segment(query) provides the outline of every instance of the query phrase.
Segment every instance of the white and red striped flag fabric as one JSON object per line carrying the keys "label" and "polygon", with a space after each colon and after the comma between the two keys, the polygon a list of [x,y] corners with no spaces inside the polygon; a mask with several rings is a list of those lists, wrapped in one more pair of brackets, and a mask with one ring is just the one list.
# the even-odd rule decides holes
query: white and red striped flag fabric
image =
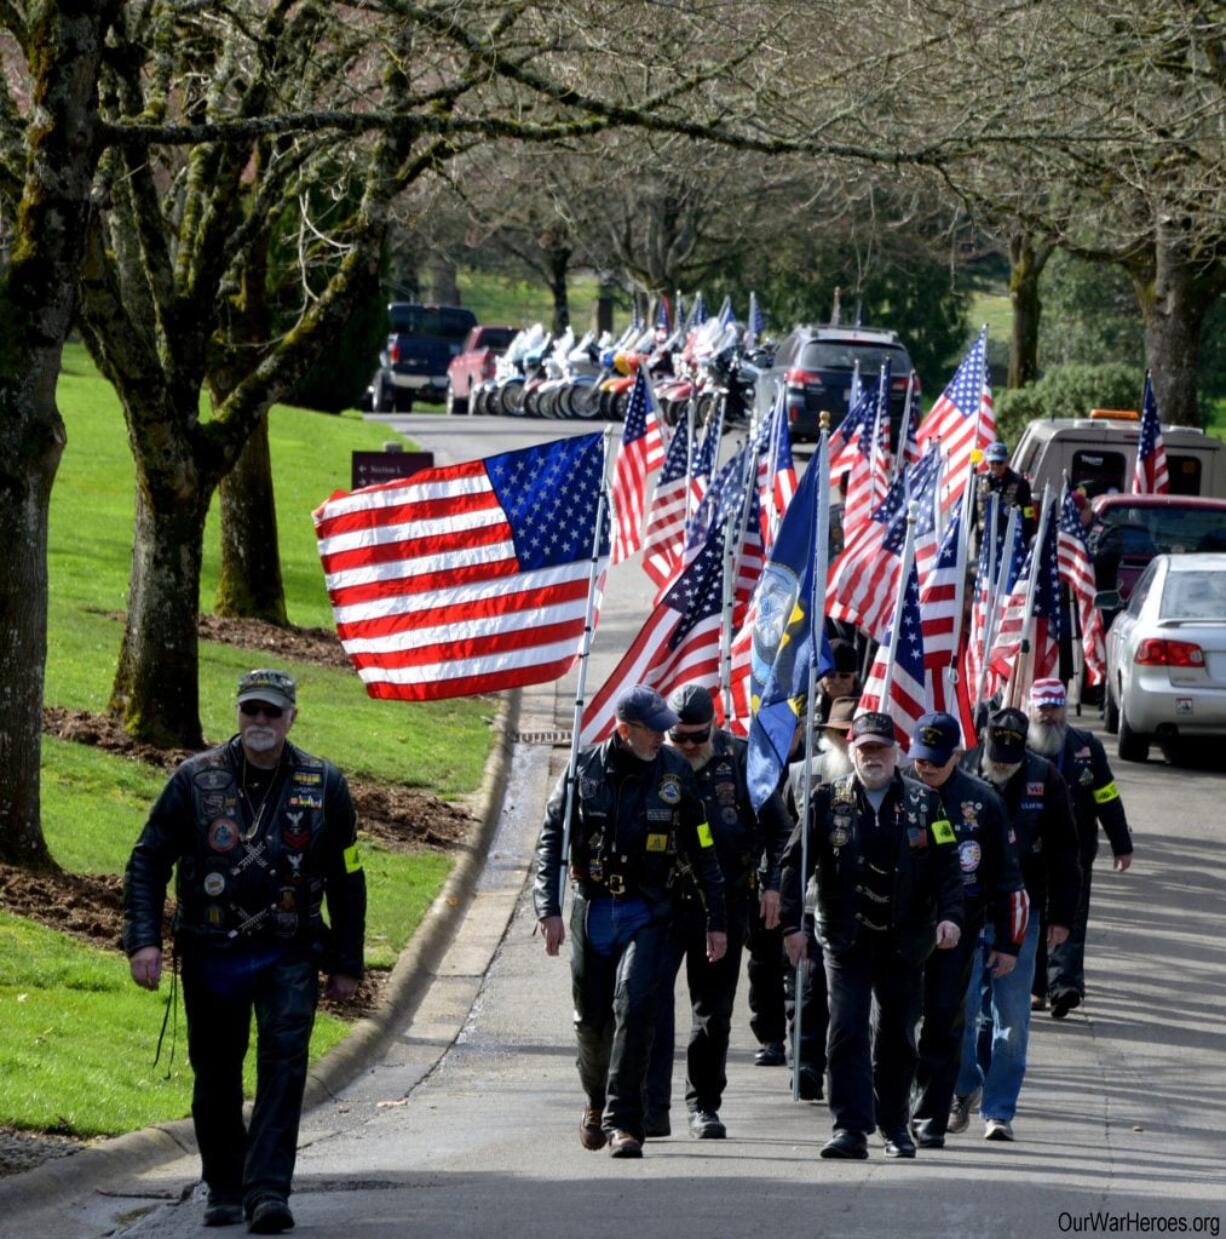
{"label": "white and red striped flag fabric", "polygon": [[[891,619],[872,664],[858,707],[859,712],[880,711],[889,714],[894,721],[896,737],[903,748],[908,748],[915,722],[930,709],[925,680],[925,651],[921,616],[918,572],[913,560],[907,579],[901,608],[896,608],[896,599],[890,606]],[[886,671],[890,663],[892,631],[896,623],[900,626],[899,638],[894,652],[893,673],[890,680],[888,700],[883,701]]]}
{"label": "white and red striped flag fabric", "polygon": [[[317,540],[339,639],[373,698],[428,700],[472,695],[554,680],[568,671],[581,652],[597,511],[604,470],[603,434],[592,434],[417,473],[412,477],[333,496],[313,513]],[[600,554],[607,554],[608,526],[606,519]]]}
{"label": "white and red striped flag fabric", "polygon": [[932,439],[938,439],[946,458],[945,471],[948,487],[942,497],[942,509],[947,512],[961,502],[972,452],[983,449],[995,440],[995,417],[987,365],[987,330],[985,326],[964,356],[950,382],[920,425],[917,439],[924,448]]}
{"label": "white and red striped flag fabric", "polygon": [[1166,494],[1169,490],[1169,474],[1161,427],[1151,374],[1146,372],[1140,427],[1140,435],[1135,463],[1132,489],[1133,493]]}
{"label": "white and red striped flag fabric", "polygon": [[614,728],[617,698],[631,686],[642,683],[652,686],[665,696],[686,683],[702,684],[715,696],[719,678],[720,633],[723,596],[724,543],[722,525],[712,522],[701,548],[658,602],[616,667],[582,712],[581,743],[597,743],[607,738]]}
{"label": "white and red striped flag fabric", "polygon": [[1084,659],[1089,685],[1102,683],[1106,673],[1105,650],[1105,632],[1101,613],[1094,605],[1096,579],[1084,532],[1080,511],[1070,490],[1066,488],[1058,518],[1057,548],[1060,578],[1068,588],[1078,610]]}
{"label": "white and red striped flag fabric", "polygon": [[689,458],[686,426],[681,422],[670,441],[663,467],[657,478],[644,535],[643,569],[659,590],[663,589],[675,576],[681,565],[684,551]]}
{"label": "white and red striped flag fabric", "polygon": [[[1028,554],[1022,573],[1004,605],[989,661],[992,669],[1002,680],[1017,674],[1024,692],[1030,680],[1057,675],[1059,668],[1060,607],[1056,523],[1048,519],[1042,543],[1036,538]],[[1027,596],[1034,578],[1034,600],[1030,638],[1033,660],[1029,665],[1019,665]]]}
{"label": "white and red striped flag fabric", "polygon": [[615,516],[615,528],[612,562],[616,565],[641,549],[646,499],[647,476],[664,463],[663,441],[658,420],[655,414],[647,377],[641,365],[637,372],[629,403],[621,442],[616,459],[612,483],[612,500]]}

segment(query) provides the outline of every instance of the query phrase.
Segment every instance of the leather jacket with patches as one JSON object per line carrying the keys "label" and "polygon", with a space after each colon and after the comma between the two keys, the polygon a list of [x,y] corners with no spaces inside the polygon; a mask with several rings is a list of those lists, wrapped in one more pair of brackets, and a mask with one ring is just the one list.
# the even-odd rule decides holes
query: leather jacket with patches
{"label": "leather jacket with patches", "polygon": [[750,891],[755,884],[760,858],[764,867],[763,889],[778,891],[783,850],[792,829],[792,823],[779,791],[774,792],[756,816],[751,805],[747,785],[747,742],[716,728],[712,736],[713,753],[711,759],[693,775],[705,807],[728,897]]}
{"label": "leather jacket with patches", "polygon": [[[224,950],[251,941],[279,942],[315,957],[325,970],[355,977],[362,975],[366,888],[356,842],[356,816],[345,780],[337,767],[286,742],[279,766],[260,801],[253,805],[243,791],[244,754],[237,735],[224,745],[191,757],[174,772],[155,804],[128,862],[124,886],[124,949],[129,955],[145,946],[161,946],[162,907],[172,868],[176,869],[175,939],[186,949]],[[322,916],[325,897],[331,926]]]}
{"label": "leather jacket with patches", "polygon": [[1098,827],[1101,822],[1115,856],[1129,854],[1134,850],[1122,800],[1102,744],[1093,733],[1068,727],[1062,750],[1051,759],[1069,786],[1079,838],[1081,862],[1084,868],[1093,861],[1098,849]]}
{"label": "leather jacket with patches", "polygon": [[986,528],[988,498],[993,492],[1001,496],[998,512],[999,529],[1003,533],[1012,506],[1018,508],[1025,543],[1029,545],[1036,531],[1037,523],[1036,510],[1029,482],[1010,467],[999,480],[989,472],[981,477],[979,484],[980,529]]}
{"label": "leather jacket with patches", "polygon": [[[1055,924],[1073,926],[1080,891],[1081,873],[1078,840],[1068,788],[1056,767],[1045,758],[1027,751],[1020,768],[1003,788],[991,784],[1003,800],[1015,838],[1023,878],[1030,900],[1032,914],[1040,915],[1044,926]],[[979,748],[967,752],[960,762],[963,768],[986,779],[979,765],[987,750]]]}
{"label": "leather jacket with patches", "polygon": [[[631,896],[644,898],[664,920],[672,915],[671,889],[685,868],[692,870],[706,907],[707,929],[722,932],[726,926],[724,888],[713,835],[688,762],[665,746],[651,763],[638,760],[615,735],[601,744],[586,748],[578,754],[568,859],[570,880],[585,898]],[[537,849],[538,864],[534,887],[534,904],[538,918],[560,915],[560,885],[567,777],[564,772],[549,800]]]}
{"label": "leather jacket with patches", "polygon": [[993,923],[995,950],[1017,956],[1025,937],[1028,919],[1028,904],[1016,848],[1005,807],[997,792],[987,782],[955,766],[945,783],[935,790],[954,829],[962,885],[966,933],[975,932],[990,914]]}
{"label": "leather jacket with patches", "polygon": [[[864,938],[883,934],[896,953],[913,964],[921,964],[935,948],[935,930],[939,920],[963,924],[962,884],[954,832],[937,794],[923,785],[896,772],[879,811],[874,810],[858,777],[853,772],[814,789],[809,821],[808,872],[801,874],[802,843],[799,825],[791,837],[784,855],[781,891],[781,925],[785,936],[802,928],[803,888],[813,873],[817,880],[817,937],[824,950],[844,953]],[[881,931],[867,923],[865,897],[880,898],[869,870],[872,857],[887,858],[890,871],[884,875],[886,898]]]}

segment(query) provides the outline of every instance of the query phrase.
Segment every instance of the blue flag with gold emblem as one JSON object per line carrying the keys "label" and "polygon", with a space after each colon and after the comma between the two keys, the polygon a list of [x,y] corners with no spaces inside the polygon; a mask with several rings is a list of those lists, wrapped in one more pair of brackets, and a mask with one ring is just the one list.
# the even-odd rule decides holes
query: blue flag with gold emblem
{"label": "blue flag with gold emblem", "polygon": [[[817,644],[817,679],[826,674],[833,665],[823,614],[814,614],[814,576],[817,553],[818,504],[829,499],[820,493],[818,457],[814,456],[783,518],[755,596],[750,669],[750,698],[753,712],[748,741],[748,791],[756,811],[777,787],[789,760],[797,723],[804,714],[810,664]],[[824,607],[825,582],[817,591],[817,607]]]}

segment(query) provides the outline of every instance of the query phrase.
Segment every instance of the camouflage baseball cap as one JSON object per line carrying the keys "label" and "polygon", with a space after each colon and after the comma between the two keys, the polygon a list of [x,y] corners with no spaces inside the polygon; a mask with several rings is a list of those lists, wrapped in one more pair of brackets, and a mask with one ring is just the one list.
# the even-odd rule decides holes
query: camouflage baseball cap
{"label": "camouflage baseball cap", "polygon": [[272,669],[256,669],[245,674],[239,681],[237,695],[237,704],[252,700],[258,700],[287,709],[296,709],[296,684],[293,678],[283,671]]}

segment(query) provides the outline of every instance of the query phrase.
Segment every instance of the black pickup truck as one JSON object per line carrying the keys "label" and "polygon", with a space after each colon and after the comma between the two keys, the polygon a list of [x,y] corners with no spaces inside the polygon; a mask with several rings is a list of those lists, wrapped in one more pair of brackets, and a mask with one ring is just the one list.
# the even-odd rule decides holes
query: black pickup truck
{"label": "black pickup truck", "polygon": [[467,334],[478,323],[475,314],[466,308],[402,302],[393,302],[388,307],[390,330],[386,345],[380,356],[380,367],[373,377],[370,392],[370,406],[376,412],[410,412],[415,398],[439,403],[444,399],[448,382],[448,367],[453,356],[457,355]]}

